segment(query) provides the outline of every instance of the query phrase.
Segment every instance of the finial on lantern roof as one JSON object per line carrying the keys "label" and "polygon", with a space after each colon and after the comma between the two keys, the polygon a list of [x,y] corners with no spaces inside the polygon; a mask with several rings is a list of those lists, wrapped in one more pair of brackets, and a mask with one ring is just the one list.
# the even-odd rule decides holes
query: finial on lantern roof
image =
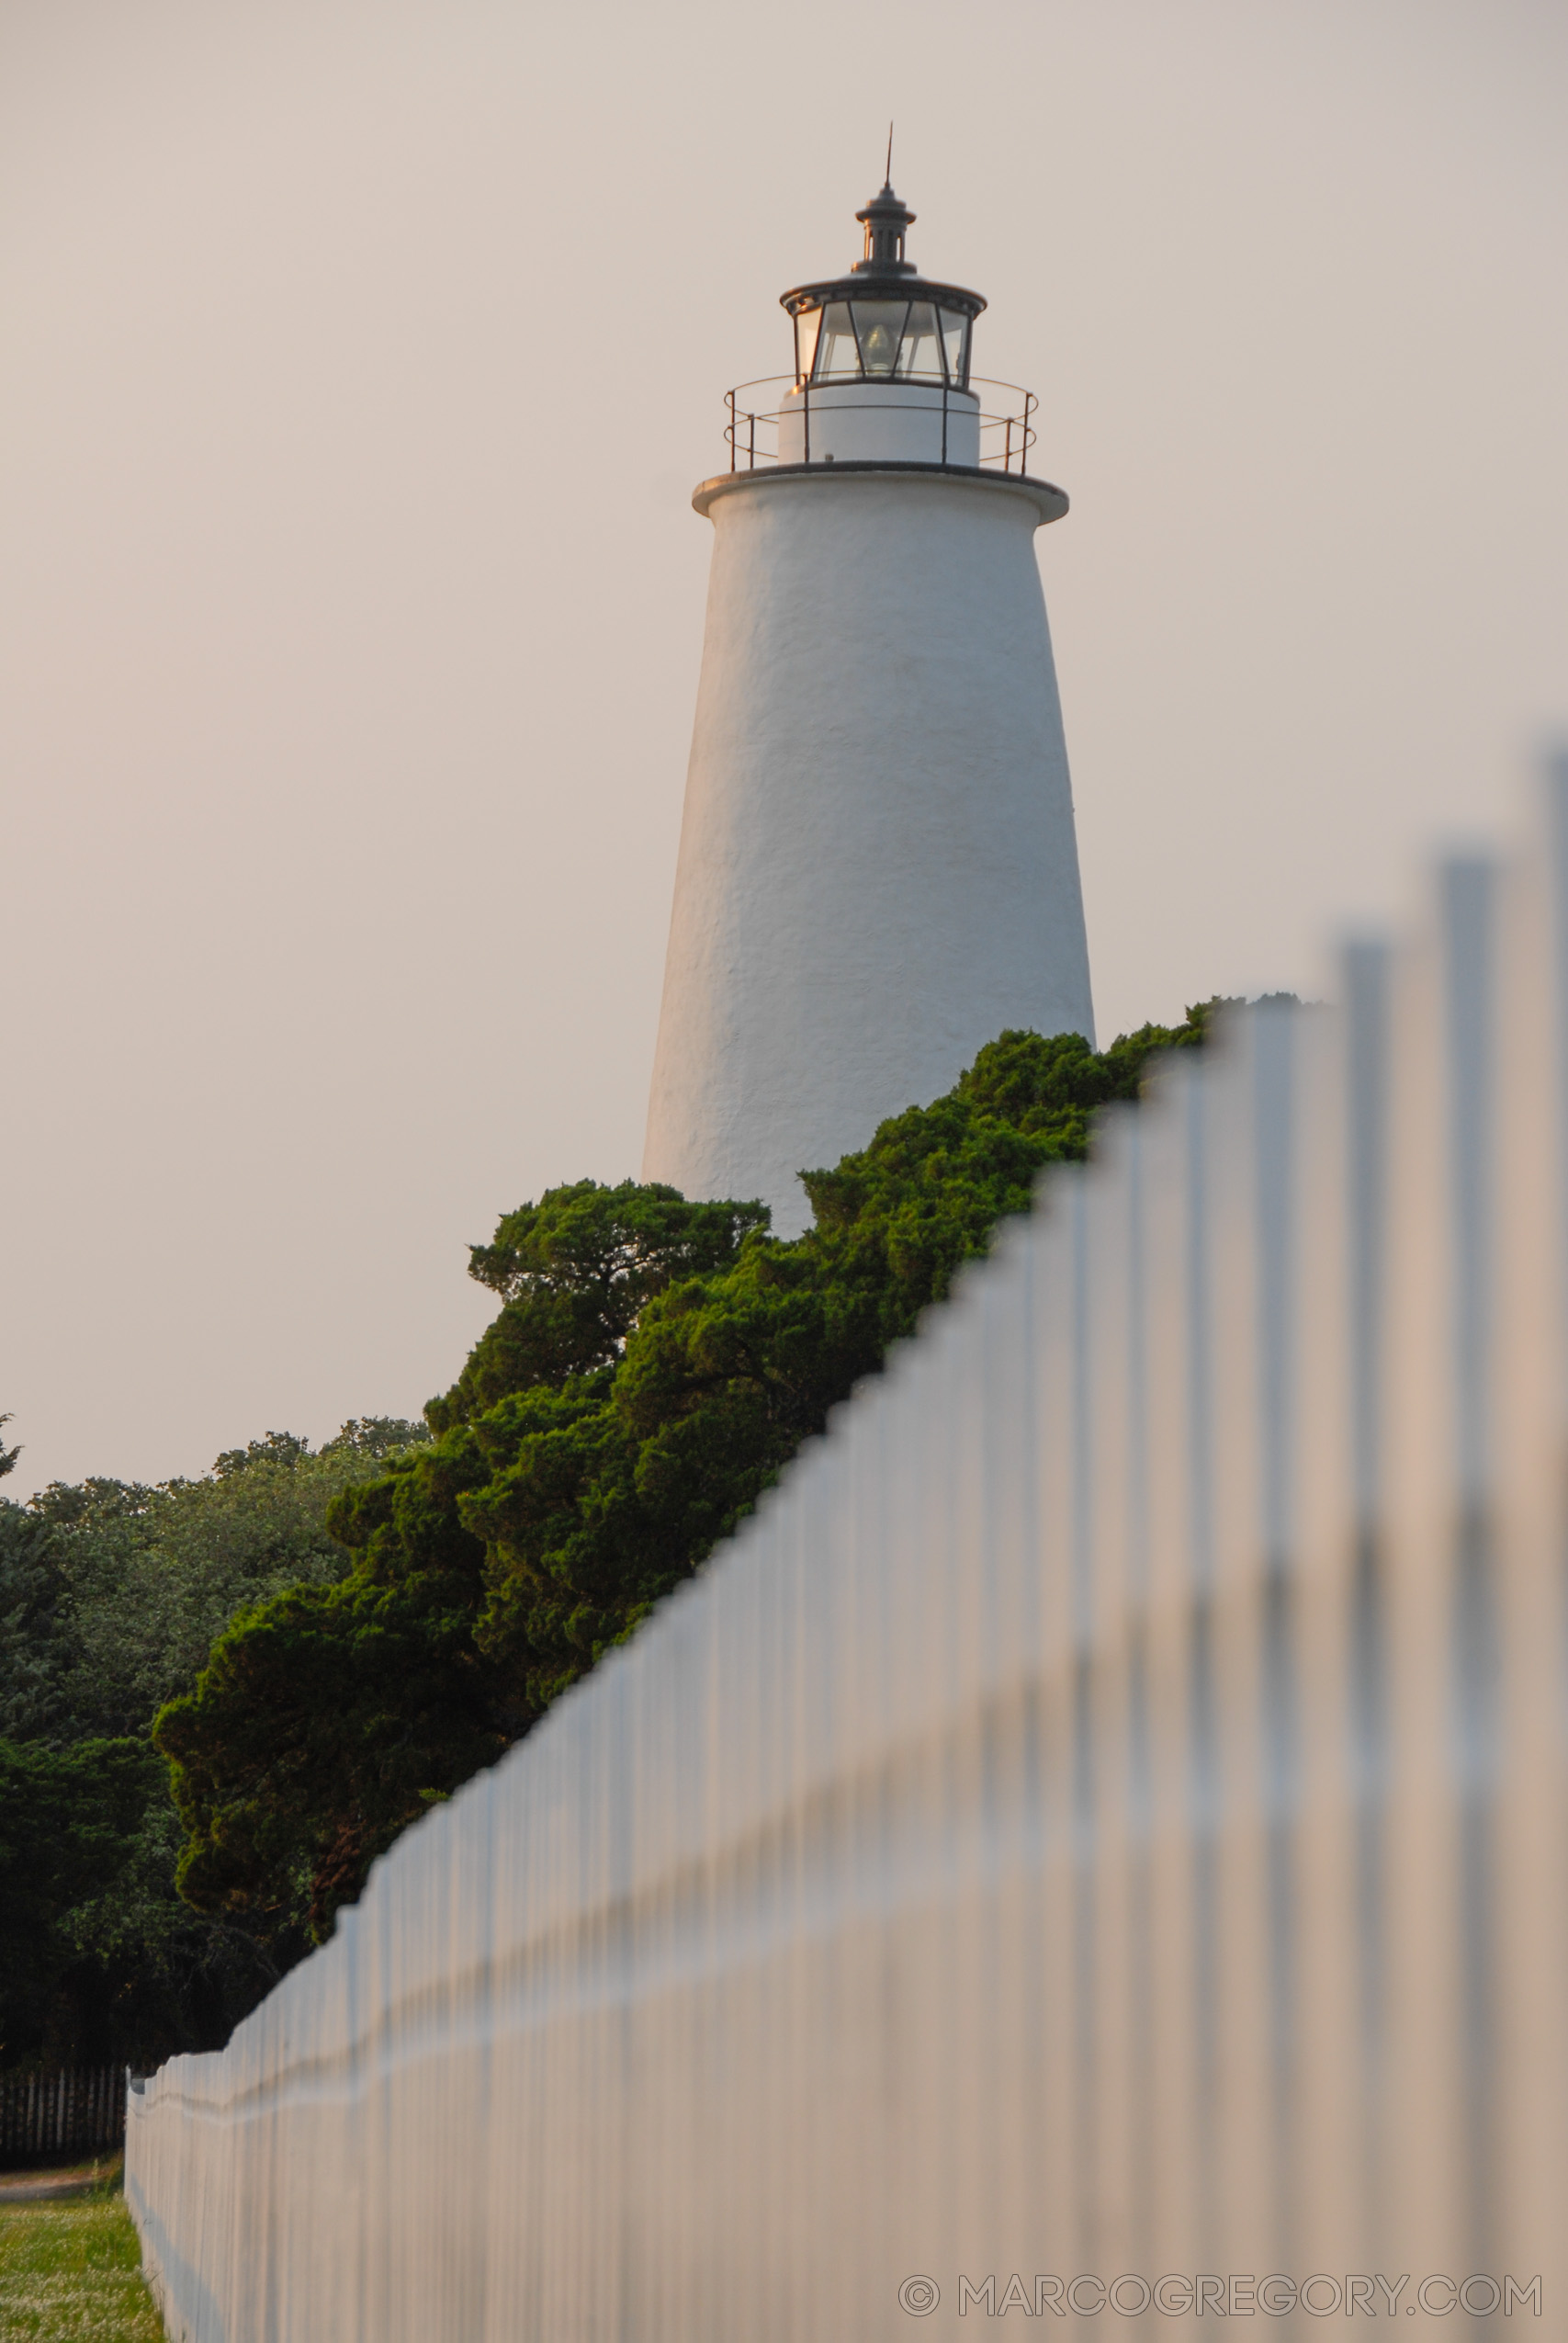
{"label": "finial on lantern roof", "polygon": [[890,122],[885,184],[880,191],[854,216],[865,228],[864,257],[853,266],[853,274],[914,275],[914,264],[905,258],[905,232],[917,217],[895,195],[890,177],[893,127]]}

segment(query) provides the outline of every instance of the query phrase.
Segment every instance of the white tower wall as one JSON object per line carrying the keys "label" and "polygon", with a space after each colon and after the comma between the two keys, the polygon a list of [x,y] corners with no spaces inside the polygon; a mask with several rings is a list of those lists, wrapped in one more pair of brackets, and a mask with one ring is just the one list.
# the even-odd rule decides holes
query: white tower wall
{"label": "white tower wall", "polygon": [[764,1198],[780,1234],[798,1234],[811,1217],[796,1175],[866,1143],[882,1119],[946,1091],[980,1046],[1006,1026],[1094,1034],[1067,758],[1032,532],[1066,508],[1059,491],[1015,476],[835,467],[831,471],[749,473],[709,484],[695,500],[716,526],[705,634],[643,1171],[694,1197]]}

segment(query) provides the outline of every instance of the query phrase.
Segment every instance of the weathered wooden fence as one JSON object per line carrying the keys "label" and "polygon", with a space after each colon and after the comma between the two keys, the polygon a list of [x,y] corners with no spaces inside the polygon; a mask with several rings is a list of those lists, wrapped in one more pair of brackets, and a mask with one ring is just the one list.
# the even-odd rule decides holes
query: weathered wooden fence
{"label": "weathered wooden fence", "polygon": [[1403,2334],[1568,2333],[1568,821],[1561,791],[1535,845],[1510,866],[1453,865],[1408,944],[1350,951],[1335,1007],[1259,1003],[1106,1124],[1088,1171],[1065,1170],[710,1566],[499,1766],[408,1831],[327,1946],[285,1980],[220,2054],[173,2060],[130,2102],[127,2188],[172,2337],[229,2343],[876,2343],[1019,2313],[1068,2332],[1205,2337],[1216,2316],[1274,2316],[1279,2333],[1357,2336],[1391,2315]]}
{"label": "weathered wooden fence", "polygon": [[16,2168],[57,2157],[118,2149],[124,2138],[126,2082],[124,2067],[105,2066],[20,2074],[0,2074],[0,2169]]}

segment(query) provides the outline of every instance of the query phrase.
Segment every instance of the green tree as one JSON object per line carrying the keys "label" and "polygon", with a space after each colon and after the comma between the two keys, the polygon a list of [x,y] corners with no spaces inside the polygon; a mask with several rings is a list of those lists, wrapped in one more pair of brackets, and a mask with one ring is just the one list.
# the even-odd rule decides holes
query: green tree
{"label": "green tree", "polygon": [[58,1539],[50,1525],[26,1508],[0,1500],[0,1737],[22,1741],[48,1737],[59,1729],[69,1707],[65,1685],[70,1649],[62,1608],[62,1588]]}
{"label": "green tree", "polygon": [[1201,1041],[1209,1012],[1198,1008],[1176,1029],[1147,1026],[1097,1054],[1079,1036],[1004,1033],[942,1100],[893,1118],[837,1167],[803,1173],[816,1225],[793,1243],[774,1239],[757,1204],[687,1204],[668,1188],[576,1183],[506,1217],[470,1268],[504,1303],[455,1385],[425,1410],[436,1438],[336,1500],[328,1525],[355,1558],[340,1586],[289,1591],[236,1619],[193,1691],[164,1708],[155,1727],[188,1833],[180,1875],[184,1894],[208,1912],[289,1914],[320,1939],[378,1852],[426,1805],[497,1755],[711,1551],[837,1404],[946,1289],[961,1262],[986,1251],[999,1218],[1026,1208],[1042,1166],[1084,1156],[1098,1109],[1136,1095],[1152,1054]]}
{"label": "green tree", "polygon": [[63,1751],[0,1740],[0,2063],[8,2064],[46,2048],[62,1980],[77,1956],[67,1919],[73,1905],[118,1877],[130,1859],[141,1817],[159,1787],[157,1760],[144,1740],[95,1740]]}
{"label": "green tree", "polygon": [[761,1204],[689,1204],[670,1187],[627,1182],[610,1189],[586,1180],[558,1189],[503,1217],[490,1246],[470,1248],[470,1275],[503,1298],[503,1307],[479,1341],[451,1393],[427,1404],[426,1418],[436,1433],[469,1420],[514,1392],[542,1385],[553,1388],[615,1364],[646,1303],[673,1281],[728,1269],[747,1235],[767,1229],[770,1215]]}
{"label": "green tree", "polygon": [[556,1190],[503,1219],[491,1246],[472,1249],[472,1273],[503,1299],[454,1389],[427,1410],[443,1437],[392,1459],[382,1478],[346,1490],[329,1513],[331,1531],[359,1556],[353,1577],[335,1588],[298,1588],[242,1615],[217,1645],[195,1694],[172,1702],[157,1720],[157,1744],[174,1762],[175,1792],[190,1834],[179,1873],[182,1891],[201,1910],[256,1914],[281,1936],[305,1922],[319,1938],[339,1902],[355,1896],[369,1862],[428,1804],[495,1759],[538,1712],[513,1663],[494,1658],[475,1643],[474,1622],[485,1597],[485,1546],[463,1521],[457,1500],[484,1484],[491,1466],[468,1419],[508,1393],[514,1376],[541,1398],[608,1390],[623,1344],[648,1300],[675,1277],[721,1270],[768,1218],[761,1205],[689,1205],[666,1187],[583,1183]]}
{"label": "green tree", "polygon": [[71,1760],[83,1746],[140,1749],[143,1805],[119,1840],[94,1840],[99,1867],[73,1870],[67,1901],[22,1907],[12,1951],[50,2005],[32,2031],[58,2057],[123,2058],[148,2065],[171,2052],[219,2043],[310,1941],[286,1911],[198,1915],[175,1891],[175,1871],[184,1834],[169,1798],[167,1767],[152,1755],[147,1736],[157,1707],[192,1683],[233,1614],[289,1587],[328,1588],[343,1579],[353,1559],[325,1527],[331,1504],[356,1481],[376,1477],[407,1445],[429,1441],[425,1427],[386,1418],[352,1421],[319,1451],[284,1432],[222,1454],[209,1475],[148,1487],[102,1478],[48,1488],[24,1507],[0,1502],[0,1727],[31,1765]]}
{"label": "green tree", "polygon": [[161,1704],[194,1681],[217,1636],[238,1612],[299,1583],[329,1584],[344,1577],[351,1558],[325,1525],[332,1503],[345,1488],[379,1472],[389,1455],[430,1437],[424,1427],[396,1420],[352,1421],[318,1452],[294,1434],[276,1432],[219,1455],[209,1475],[149,1487],[107,1479],[51,1486],[33,1498],[28,1511],[56,1536],[51,1552],[62,1582],[61,1614],[67,1638],[70,1734],[144,1732]]}

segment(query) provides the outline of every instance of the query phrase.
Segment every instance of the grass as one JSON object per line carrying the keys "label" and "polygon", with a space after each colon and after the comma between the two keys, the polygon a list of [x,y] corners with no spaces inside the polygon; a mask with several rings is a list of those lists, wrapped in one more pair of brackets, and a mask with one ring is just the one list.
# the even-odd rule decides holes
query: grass
{"label": "grass", "polygon": [[0,2343],[164,2343],[164,2328],[141,2274],[139,2244],[115,2173],[91,2193],[62,2202],[0,2206]]}

